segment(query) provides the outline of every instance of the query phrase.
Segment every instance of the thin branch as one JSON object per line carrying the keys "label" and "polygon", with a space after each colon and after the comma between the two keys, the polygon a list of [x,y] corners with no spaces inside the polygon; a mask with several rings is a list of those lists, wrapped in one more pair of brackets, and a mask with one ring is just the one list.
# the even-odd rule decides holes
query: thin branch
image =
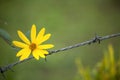
{"label": "thin branch", "polygon": [[[75,48],[89,44],[96,43],[96,42],[100,43],[100,41],[108,39],[115,37],[116,37],[120,36],[120,33],[116,33],[118,34],[113,34],[101,37],[100,36],[96,36],[93,38],[84,42],[73,45],[66,47],[56,50],[49,51],[49,54],[48,55],[52,55],[51,54],[63,51]],[[19,64],[30,60],[34,58],[32,56],[22,61],[18,61],[7,65],[2,67],[0,67],[0,71],[2,74],[7,71],[10,70],[11,70],[11,68]],[[47,55],[46,55],[46,56],[47,56]]]}

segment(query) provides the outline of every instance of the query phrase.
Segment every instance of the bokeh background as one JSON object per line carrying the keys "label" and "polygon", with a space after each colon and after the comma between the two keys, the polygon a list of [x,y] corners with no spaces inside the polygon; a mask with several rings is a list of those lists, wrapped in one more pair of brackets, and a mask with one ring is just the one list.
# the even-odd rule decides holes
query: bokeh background
{"label": "bokeh background", "polygon": [[[120,1],[118,0],[0,0],[0,28],[1,28],[7,31],[11,36],[13,40],[18,40],[17,31],[18,30],[22,30],[25,34],[31,28],[32,24],[36,24],[38,30],[39,30],[43,27],[47,28],[46,29],[46,33],[51,33],[52,35],[51,39],[47,41],[47,43],[51,43],[55,45],[56,46],[52,49],[57,49],[71,45],[88,40],[95,36],[95,34],[102,36],[106,35],[120,32]],[[108,44],[112,44],[116,52],[116,53],[120,53],[120,39],[119,37],[111,39],[107,40],[101,42],[101,44],[93,44],[66,51],[51,55],[52,56],[47,56],[47,61],[46,63],[44,59],[37,61],[34,59],[31,60],[18,65],[14,67],[13,68],[14,72],[9,71],[5,73],[7,79],[12,80],[75,80],[76,73],[77,71],[75,63],[75,58],[79,58],[81,59],[83,64],[87,66],[93,67],[97,61],[99,61],[103,55],[104,50],[106,50],[108,45]],[[0,38],[0,66],[3,66],[8,64],[19,60],[20,59],[15,56],[17,52],[13,50],[8,44],[4,42],[4,40]],[[115,54],[116,58],[118,57],[118,54]],[[0,75],[0,79],[2,79],[2,75]]]}

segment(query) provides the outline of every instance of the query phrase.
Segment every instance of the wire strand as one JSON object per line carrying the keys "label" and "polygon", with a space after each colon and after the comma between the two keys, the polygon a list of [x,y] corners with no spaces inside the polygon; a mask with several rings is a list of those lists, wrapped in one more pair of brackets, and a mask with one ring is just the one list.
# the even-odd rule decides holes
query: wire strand
{"label": "wire strand", "polygon": [[[90,44],[98,42],[99,43],[103,40],[110,39],[111,38],[120,36],[120,33],[116,33],[118,34],[113,34],[101,37],[96,35],[95,36],[95,37],[89,40],[79,43],[69,46],[56,50],[53,50],[49,51],[49,54],[45,56],[52,55],[53,53],[57,53],[63,51],[64,51],[75,48],[89,44]],[[9,70],[13,70],[11,68],[19,64],[30,60],[33,59],[33,56],[30,57],[22,61],[18,61],[7,65],[2,67],[0,67],[0,71],[2,74],[7,71]]]}

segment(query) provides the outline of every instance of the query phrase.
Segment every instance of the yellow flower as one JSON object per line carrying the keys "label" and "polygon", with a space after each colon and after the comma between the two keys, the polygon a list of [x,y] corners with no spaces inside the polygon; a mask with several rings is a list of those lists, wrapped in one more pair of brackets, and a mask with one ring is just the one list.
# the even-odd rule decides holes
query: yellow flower
{"label": "yellow flower", "polygon": [[44,35],[45,31],[45,28],[42,28],[39,32],[37,36],[36,33],[36,27],[33,23],[31,30],[31,33],[30,38],[31,36],[31,41],[19,30],[17,31],[18,33],[19,38],[24,42],[14,41],[12,42],[15,46],[21,48],[20,52],[19,50],[16,56],[19,57],[20,57],[20,61],[25,59],[29,57],[30,55],[31,52],[33,56],[33,57],[38,60],[39,60],[40,57],[45,58],[45,55],[49,54],[47,50],[45,50],[53,47],[55,46],[51,44],[40,45],[42,44],[42,43],[50,38],[51,34],[48,34]]}

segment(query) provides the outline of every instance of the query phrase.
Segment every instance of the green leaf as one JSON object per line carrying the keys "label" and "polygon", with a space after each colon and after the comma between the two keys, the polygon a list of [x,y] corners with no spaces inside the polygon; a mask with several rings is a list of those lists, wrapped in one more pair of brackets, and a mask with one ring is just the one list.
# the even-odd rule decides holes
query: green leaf
{"label": "green leaf", "polygon": [[12,41],[11,37],[5,30],[1,29],[0,30],[0,36],[5,42],[11,46],[12,46]]}

